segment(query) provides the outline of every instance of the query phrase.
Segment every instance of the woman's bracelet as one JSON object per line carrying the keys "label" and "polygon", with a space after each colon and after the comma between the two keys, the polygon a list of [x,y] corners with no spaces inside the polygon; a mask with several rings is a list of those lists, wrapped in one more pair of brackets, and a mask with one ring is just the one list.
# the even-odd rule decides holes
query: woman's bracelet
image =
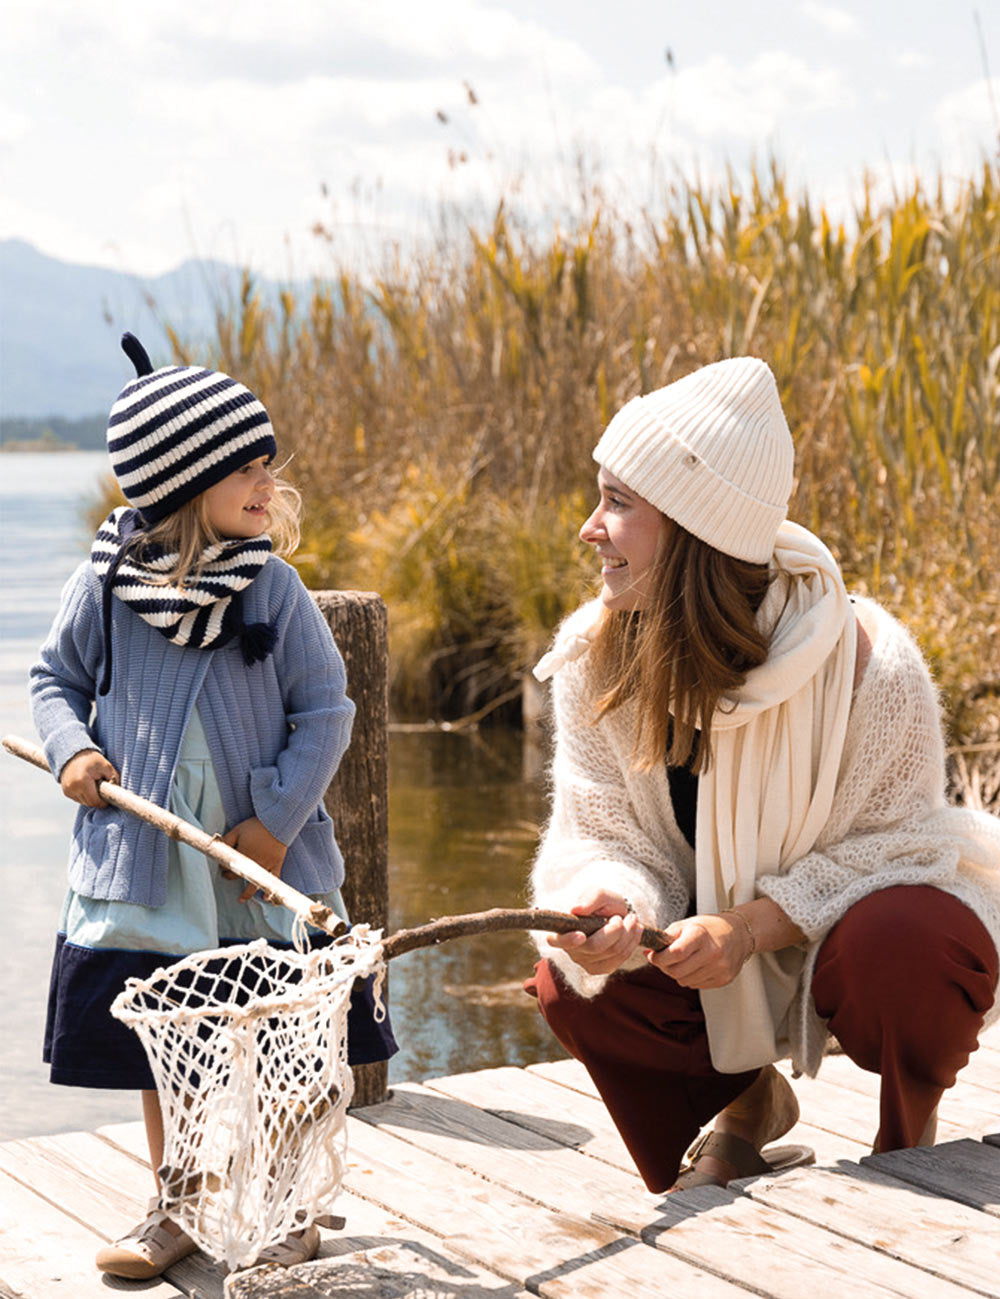
{"label": "woman's bracelet", "polygon": [[752,927],[746,916],[742,913],[732,908],[722,910],[721,915],[733,915],[739,918],[745,926],[750,939],[750,948],[743,960],[740,966],[741,970],[756,950],[756,938]]}

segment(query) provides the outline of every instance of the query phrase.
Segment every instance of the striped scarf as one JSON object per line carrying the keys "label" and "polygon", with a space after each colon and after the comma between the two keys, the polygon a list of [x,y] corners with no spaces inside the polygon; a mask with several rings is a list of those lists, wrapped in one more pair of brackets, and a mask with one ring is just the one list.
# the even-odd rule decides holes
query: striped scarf
{"label": "striped scarf", "polygon": [[237,636],[247,665],[265,659],[274,647],[275,627],[266,623],[244,624],[242,617],[242,594],[261,570],[272,548],[269,536],[228,540],[210,545],[203,553],[200,573],[182,587],[159,579],[177,565],[178,555],[143,540],[144,532],[139,511],[117,506],[99,528],[90,552],[90,560],[103,585],[103,624],[106,652],[104,673],[98,693],[104,696],[110,687],[112,662],[110,628],[112,594],[177,646],[211,650],[223,646]]}

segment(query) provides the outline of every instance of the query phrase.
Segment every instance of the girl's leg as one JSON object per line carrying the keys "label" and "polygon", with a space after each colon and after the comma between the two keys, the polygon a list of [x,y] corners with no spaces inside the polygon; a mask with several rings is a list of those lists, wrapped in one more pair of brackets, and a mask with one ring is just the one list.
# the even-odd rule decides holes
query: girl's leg
{"label": "girl's leg", "polygon": [[[145,1220],[120,1239],[99,1249],[95,1261],[98,1269],[110,1275],[135,1280],[149,1280],[161,1275],[166,1269],[195,1250],[195,1243],[175,1222],[160,1211],[155,1197]],[[164,1148],[164,1134],[161,1108],[156,1090],[141,1091],[143,1113],[150,1156],[158,1193],[160,1189],[158,1170],[162,1163]]]}
{"label": "girl's leg", "polygon": [[160,1189],[160,1181],[158,1171],[163,1162],[164,1144],[164,1133],[162,1113],[157,1090],[143,1090],[141,1094],[144,1123],[152,1168],[158,1193]]}
{"label": "girl's leg", "polygon": [[[151,1162],[158,1194],[161,1188],[158,1170],[163,1163],[164,1145],[164,1131],[162,1113],[157,1090],[143,1090],[141,1094],[144,1121]],[[164,1220],[163,1227],[172,1235],[180,1236],[182,1228],[170,1218]]]}
{"label": "girl's leg", "polygon": [[874,1148],[883,1151],[916,1146],[929,1131],[938,1102],[975,1049],[985,1014],[993,1002],[998,974],[998,954],[984,926],[969,908],[948,894],[929,886],[899,886],[876,892],[851,907],[820,947],[812,988],[816,1008],[846,1052],[863,1069],[881,1074],[880,1125]]}
{"label": "girl's leg", "polygon": [[588,1000],[573,993],[551,965],[543,959],[524,989],[538,999],[539,1009],[561,1043],[585,1065],[649,1190],[656,1192],[667,1190],[676,1178],[685,1150],[706,1122],[752,1085],[759,1071],[728,1075],[717,1072],[711,1064],[703,1015],[697,991],[683,988],[653,966],[611,978],[600,995]]}

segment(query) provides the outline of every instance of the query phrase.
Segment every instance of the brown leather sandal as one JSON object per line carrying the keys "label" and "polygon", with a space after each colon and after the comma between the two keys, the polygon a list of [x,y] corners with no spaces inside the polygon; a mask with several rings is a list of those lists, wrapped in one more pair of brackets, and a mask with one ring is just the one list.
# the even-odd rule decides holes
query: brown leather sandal
{"label": "brown leather sandal", "polygon": [[672,1190],[683,1190],[702,1185],[725,1185],[716,1177],[697,1168],[698,1161],[704,1156],[710,1156],[731,1166],[734,1170],[730,1180],[756,1175],[777,1173],[796,1167],[815,1163],[815,1153],[810,1147],[799,1145],[771,1146],[759,1152],[749,1141],[732,1134],[709,1131],[697,1139],[686,1154],[688,1162],[675,1181]]}

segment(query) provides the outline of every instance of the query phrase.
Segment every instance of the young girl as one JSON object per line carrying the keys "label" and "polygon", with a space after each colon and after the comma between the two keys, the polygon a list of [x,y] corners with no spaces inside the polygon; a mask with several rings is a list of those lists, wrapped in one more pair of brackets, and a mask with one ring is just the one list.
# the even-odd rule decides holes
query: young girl
{"label": "young girl", "polygon": [[[143,977],[181,955],[262,936],[279,944],[291,941],[293,915],[196,852],[108,806],[97,792],[100,780],[117,782],[223,839],[299,890],[321,899],[346,919],[339,891],[345,869],[322,798],[349,742],[354,706],[345,694],[345,669],[328,626],[294,570],[271,549],[290,555],[298,544],[298,494],[272,472],[276,444],[266,410],[252,393],[226,375],[191,366],[154,370],[139,342],[127,333],[121,343],[138,371],[111,410],[107,440],[112,466],[130,507],[114,509],[63,592],[61,607],[31,675],[32,709],[51,769],[66,795],[80,804],[71,841],[69,885],[54,957],[44,1055],[56,1084],[141,1090],[152,1168],[162,1163],[163,1127],[155,1085],[138,1038],[109,1014],[110,1004],[129,976]],[[96,1256],[99,1269],[120,1277],[153,1278],[196,1248],[152,1200],[146,1221]],[[369,987],[354,991],[349,1021],[350,1063],[386,1059],[396,1048],[387,1020],[376,1024]],[[312,1225],[264,1253],[258,1261],[301,1262],[315,1256],[320,1236]]]}
{"label": "young girl", "polygon": [[[542,957],[527,987],[560,1041],[587,1066],[651,1191],[721,1182],[812,1159],[801,1146],[761,1149],[794,1126],[798,1110],[791,1088],[771,1062],[790,1057],[796,1069],[816,1073],[829,1031],[862,1068],[882,1075],[878,1151],[932,1142],[937,1102],[967,1061],[986,1017],[995,1018],[1000,937],[1000,824],[991,816],[945,807],[943,742],[936,695],[920,652],[900,624],[871,601],[849,598],[834,557],[818,538],[785,518],[795,470],[793,446],[773,376],[764,361],[744,356],[717,362],[624,406],[596,446],[599,502],[579,533],[601,558],[601,597],[570,615],[535,675],[555,678],[554,809],[532,873],[536,905],[611,917],[603,930],[540,939]],[[672,943],[660,954],[641,951],[639,922],[665,929]],[[682,1156],[699,1129],[716,1115],[714,1131],[688,1152],[689,1168],[678,1177]]]}

